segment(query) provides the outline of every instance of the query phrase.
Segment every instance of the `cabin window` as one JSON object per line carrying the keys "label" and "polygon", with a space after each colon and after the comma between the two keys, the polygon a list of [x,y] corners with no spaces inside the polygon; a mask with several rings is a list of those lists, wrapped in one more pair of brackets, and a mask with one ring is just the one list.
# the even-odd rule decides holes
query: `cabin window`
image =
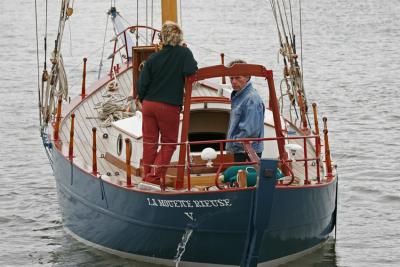
{"label": "cabin window", "polygon": [[123,145],[123,138],[121,134],[119,134],[117,140],[117,155],[120,156],[122,151]]}
{"label": "cabin window", "polygon": [[[192,111],[190,117],[190,123],[188,137],[189,141],[197,141],[218,140],[222,140],[226,139],[228,129],[229,121],[229,111],[205,110],[201,110],[197,111]],[[214,143],[212,144],[195,144],[190,146],[191,152],[201,152],[205,147],[210,147],[218,151],[220,150],[220,143]],[[223,149],[225,149],[225,145],[224,143]]]}

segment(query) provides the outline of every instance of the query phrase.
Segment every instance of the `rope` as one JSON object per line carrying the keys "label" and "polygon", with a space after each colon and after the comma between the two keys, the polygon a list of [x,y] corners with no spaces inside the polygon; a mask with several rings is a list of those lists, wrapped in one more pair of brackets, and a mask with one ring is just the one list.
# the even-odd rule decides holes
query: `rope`
{"label": "rope", "polygon": [[134,113],[126,111],[132,100],[128,97],[114,92],[118,90],[118,83],[114,80],[108,84],[107,89],[101,94],[105,101],[95,104],[94,110],[95,109],[98,111],[99,119],[102,120],[101,127],[109,127],[113,121],[115,121],[133,116]]}
{"label": "rope", "polygon": [[[282,56],[285,64],[284,75],[284,79],[288,88],[288,94],[290,90],[294,97],[294,101],[290,103],[292,104],[296,113],[296,117],[298,117],[296,109],[294,105],[298,104],[299,96],[301,96],[304,104],[306,120],[308,120],[308,125],[311,127],[308,117],[306,96],[304,88],[303,75],[303,65],[302,42],[302,19],[301,0],[299,0],[300,37],[301,39],[301,53],[300,58],[297,57],[296,48],[296,44],[293,21],[293,17],[291,0],[287,0],[289,3],[290,23],[287,13],[288,13],[287,3],[283,0],[269,0],[277,27],[280,44],[280,53]],[[299,67],[299,59],[301,62]],[[285,35],[283,38],[282,34]]]}

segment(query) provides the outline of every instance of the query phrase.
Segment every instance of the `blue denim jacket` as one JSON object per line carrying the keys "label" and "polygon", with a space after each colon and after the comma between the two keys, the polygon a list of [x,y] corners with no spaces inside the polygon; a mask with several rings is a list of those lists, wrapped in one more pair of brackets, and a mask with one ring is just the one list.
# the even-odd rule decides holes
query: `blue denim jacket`
{"label": "blue denim jacket", "polygon": [[[231,108],[229,128],[228,130],[227,139],[252,138],[264,138],[264,120],[265,108],[261,97],[253,87],[251,82],[249,81],[243,89],[237,92],[233,90],[231,97]],[[240,153],[245,152],[242,143],[228,142],[226,145],[226,150],[233,153]],[[252,147],[256,153],[261,153],[263,150],[263,142],[252,142]]]}

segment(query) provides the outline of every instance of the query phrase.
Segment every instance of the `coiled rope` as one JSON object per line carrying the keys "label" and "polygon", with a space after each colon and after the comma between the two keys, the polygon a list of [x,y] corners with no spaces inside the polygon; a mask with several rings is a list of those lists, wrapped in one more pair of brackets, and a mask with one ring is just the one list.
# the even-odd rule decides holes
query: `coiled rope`
{"label": "coiled rope", "polygon": [[127,111],[128,107],[133,101],[132,97],[128,96],[129,97],[117,93],[118,87],[118,83],[115,81],[111,81],[108,85],[106,90],[102,94],[104,101],[96,104],[94,108],[97,110],[99,118],[102,122],[99,127],[110,127],[112,122],[134,116],[134,112]]}

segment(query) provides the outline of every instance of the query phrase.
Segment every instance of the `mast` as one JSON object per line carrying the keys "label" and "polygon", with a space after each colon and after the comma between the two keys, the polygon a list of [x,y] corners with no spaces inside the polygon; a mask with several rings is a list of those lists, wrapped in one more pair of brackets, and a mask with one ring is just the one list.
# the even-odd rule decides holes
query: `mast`
{"label": "mast", "polygon": [[177,1],[175,0],[161,0],[162,14],[162,24],[163,24],[167,21],[171,21],[177,23]]}

